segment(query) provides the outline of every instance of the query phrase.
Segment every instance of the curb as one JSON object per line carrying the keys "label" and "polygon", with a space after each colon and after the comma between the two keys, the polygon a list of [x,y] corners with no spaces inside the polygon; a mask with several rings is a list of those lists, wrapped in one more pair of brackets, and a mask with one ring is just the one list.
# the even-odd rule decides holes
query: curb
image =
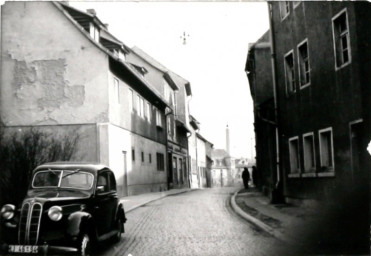
{"label": "curb", "polygon": [[147,201],[134,206],[127,210],[125,208],[125,213],[131,212],[132,211],[142,206],[150,203],[161,199],[171,195],[173,195],[185,193],[192,191],[194,189],[188,189],[190,190],[176,192],[172,193],[167,193],[169,194],[162,195],[158,197]]}
{"label": "curb", "polygon": [[231,205],[233,209],[238,215],[254,225],[260,228],[272,236],[288,243],[292,243],[294,242],[290,239],[286,237],[279,231],[274,229],[258,219],[250,215],[242,210],[237,204],[235,200],[236,194],[237,196],[238,191],[234,193],[234,194],[231,198]]}

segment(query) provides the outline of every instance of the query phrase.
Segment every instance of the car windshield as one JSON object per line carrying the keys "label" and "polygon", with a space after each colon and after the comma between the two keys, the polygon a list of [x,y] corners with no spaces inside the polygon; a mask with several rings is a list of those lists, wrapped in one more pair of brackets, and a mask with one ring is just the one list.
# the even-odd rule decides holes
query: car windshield
{"label": "car windshield", "polygon": [[44,188],[48,187],[63,188],[86,189],[90,189],[93,184],[94,177],[91,173],[83,172],[77,169],[78,170],[50,170],[40,171],[35,174],[32,184],[32,188]]}

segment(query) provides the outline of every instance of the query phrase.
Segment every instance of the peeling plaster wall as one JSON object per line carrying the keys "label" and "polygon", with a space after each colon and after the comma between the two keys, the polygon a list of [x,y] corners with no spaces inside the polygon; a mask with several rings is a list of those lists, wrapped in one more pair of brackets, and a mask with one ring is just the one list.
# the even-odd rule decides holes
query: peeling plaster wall
{"label": "peeling plaster wall", "polygon": [[108,120],[108,57],[90,41],[50,2],[6,2],[2,8],[1,25],[2,40],[1,51],[2,55],[1,100],[1,118],[5,125],[13,126],[18,125],[80,124],[104,122]]}

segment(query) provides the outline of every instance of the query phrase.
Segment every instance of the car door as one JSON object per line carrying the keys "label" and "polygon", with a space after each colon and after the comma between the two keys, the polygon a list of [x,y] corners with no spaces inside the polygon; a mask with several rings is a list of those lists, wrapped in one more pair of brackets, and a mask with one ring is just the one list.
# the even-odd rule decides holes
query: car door
{"label": "car door", "polygon": [[[97,180],[96,196],[97,198],[95,208],[95,215],[94,217],[97,229],[98,236],[101,237],[111,231],[112,231],[112,227],[114,222],[114,212],[116,209],[115,203],[117,206],[117,196],[116,189],[112,190],[110,186],[112,175],[111,171],[107,170],[98,173]],[[115,182],[113,186],[115,189]]]}

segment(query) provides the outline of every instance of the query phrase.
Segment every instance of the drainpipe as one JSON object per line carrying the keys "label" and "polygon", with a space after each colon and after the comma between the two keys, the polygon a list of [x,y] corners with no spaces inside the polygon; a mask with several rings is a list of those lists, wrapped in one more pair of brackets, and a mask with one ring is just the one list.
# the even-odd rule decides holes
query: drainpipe
{"label": "drainpipe", "polygon": [[192,166],[190,165],[193,163],[189,163],[190,156],[189,151],[189,139],[192,135],[192,132],[190,132],[188,136],[187,134],[187,168],[188,166],[187,171],[187,173],[189,188],[191,188],[191,186],[190,171]]}
{"label": "drainpipe", "polygon": [[276,170],[277,180],[275,185],[275,189],[278,189],[279,183],[281,182],[280,165],[280,148],[279,144],[280,142],[279,138],[278,107],[277,91],[276,70],[275,60],[276,56],[275,49],[275,42],[274,38],[272,10],[273,6],[272,7],[272,2],[268,2],[269,19],[270,31],[270,47],[271,55],[272,77],[272,82],[274,101],[275,122],[276,124],[275,128],[276,146]]}
{"label": "drainpipe", "polygon": [[[165,123],[166,137],[166,153],[167,165],[170,165],[170,160],[172,164],[172,159],[167,159],[169,158],[169,145],[168,147],[169,141],[168,137],[167,122],[167,116],[173,113],[173,110],[170,108],[169,107],[170,111],[168,113],[165,113]],[[167,180],[168,179],[170,174],[169,172],[171,171],[171,172],[173,171],[171,167],[173,166],[167,166],[169,167]],[[170,186],[169,180],[167,181],[168,185],[168,190]],[[174,185],[173,180],[172,180],[171,181],[173,183],[173,187]],[[173,175],[172,174],[172,178],[173,179]],[[165,111],[166,112],[166,108]]]}

